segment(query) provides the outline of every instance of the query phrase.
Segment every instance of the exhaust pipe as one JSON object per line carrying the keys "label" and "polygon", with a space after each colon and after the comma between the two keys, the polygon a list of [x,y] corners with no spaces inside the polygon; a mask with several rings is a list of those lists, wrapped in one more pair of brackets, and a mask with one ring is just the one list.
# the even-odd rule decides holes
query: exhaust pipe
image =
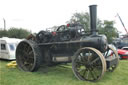
{"label": "exhaust pipe", "polygon": [[98,34],[97,31],[97,5],[91,5],[89,6],[90,10],[90,20],[91,32],[92,35],[97,35]]}

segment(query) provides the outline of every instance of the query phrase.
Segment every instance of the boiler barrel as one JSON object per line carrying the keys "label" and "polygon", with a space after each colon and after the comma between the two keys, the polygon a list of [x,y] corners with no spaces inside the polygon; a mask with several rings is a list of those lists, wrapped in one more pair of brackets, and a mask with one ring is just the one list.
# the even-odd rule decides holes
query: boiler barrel
{"label": "boiler barrel", "polygon": [[82,46],[83,47],[92,47],[97,49],[102,52],[105,52],[107,48],[107,40],[106,36],[102,35],[96,35],[98,36],[93,36],[81,38],[81,41],[85,41],[81,44]]}
{"label": "boiler barrel", "polygon": [[59,43],[57,43],[51,46],[50,49],[52,53],[53,54],[57,56],[58,54],[58,56],[65,55],[65,56],[68,55],[72,56],[78,49],[85,47],[92,47],[97,49],[102,52],[105,52],[107,48],[107,40],[106,36],[102,35],[96,35],[98,36],[94,36],[82,37],[81,39],[74,41]]}

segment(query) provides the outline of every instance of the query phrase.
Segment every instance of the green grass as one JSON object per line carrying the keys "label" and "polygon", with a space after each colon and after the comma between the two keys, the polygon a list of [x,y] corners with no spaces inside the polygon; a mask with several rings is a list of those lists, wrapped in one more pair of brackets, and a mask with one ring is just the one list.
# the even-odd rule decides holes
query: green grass
{"label": "green grass", "polygon": [[106,72],[104,76],[101,80],[97,82],[93,82],[81,81],[75,78],[74,74],[73,73],[71,68],[66,68],[58,66],[44,68],[42,67],[36,72],[25,72],[21,71],[17,68],[13,69],[11,68],[7,68],[6,65],[9,61],[6,61],[0,60],[0,85],[127,85],[128,83],[128,60],[124,60],[120,61],[120,63],[118,67],[113,73],[109,72]]}

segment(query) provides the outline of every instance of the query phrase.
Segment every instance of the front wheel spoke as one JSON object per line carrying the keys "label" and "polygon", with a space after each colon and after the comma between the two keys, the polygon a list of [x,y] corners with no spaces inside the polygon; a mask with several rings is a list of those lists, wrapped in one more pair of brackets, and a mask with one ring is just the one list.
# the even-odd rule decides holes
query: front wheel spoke
{"label": "front wheel spoke", "polygon": [[[91,81],[95,81],[101,78],[99,77],[103,75],[101,74],[105,73],[103,72],[106,71],[106,68],[104,68],[106,64],[103,62],[105,61],[104,58],[102,59],[103,56],[104,57],[97,49],[89,47],[84,47],[86,48],[83,48],[77,51],[77,54],[75,54],[75,59],[73,61],[73,65],[72,63],[73,69],[73,70],[78,79],[83,80]],[[107,56],[109,53],[108,51]],[[106,55],[105,53],[104,55]]]}
{"label": "front wheel spoke", "polygon": [[86,69],[79,69],[78,72],[79,73],[83,71],[84,70]]}
{"label": "front wheel spoke", "polygon": [[89,54],[87,58],[87,62],[90,62],[90,55],[91,57],[90,52],[89,50]]}
{"label": "front wheel spoke", "polygon": [[102,72],[102,70],[100,69],[94,68],[95,75],[96,73],[98,78],[98,75],[99,77]]}
{"label": "front wheel spoke", "polygon": [[94,67],[93,72],[94,75],[95,73],[95,79],[96,79],[100,76],[99,71],[97,73]]}
{"label": "front wheel spoke", "polygon": [[84,77],[87,71],[87,69],[85,69],[83,73],[83,75]]}
{"label": "front wheel spoke", "polygon": [[97,79],[96,78],[95,75],[91,69],[90,71],[91,76],[92,75],[93,80]]}
{"label": "front wheel spoke", "polygon": [[85,79],[88,79],[90,71],[88,69],[87,74],[85,77]]}
{"label": "front wheel spoke", "polygon": [[96,75],[97,73],[97,72],[101,71],[100,72],[102,71],[102,65],[95,65],[97,66],[93,66],[93,73],[94,71]]}
{"label": "front wheel spoke", "polygon": [[80,58],[81,61],[85,62],[85,60],[81,54],[79,54]]}
{"label": "front wheel spoke", "polygon": [[80,65],[85,65],[85,63],[80,61],[78,62],[79,61],[75,62]]}
{"label": "front wheel spoke", "polygon": [[100,59],[98,56],[97,58],[93,60],[90,64],[93,64]]}
{"label": "front wheel spoke", "polygon": [[[81,51],[83,52],[78,55],[80,56],[82,61],[87,62],[88,61],[87,58],[89,56],[85,56],[86,52],[84,54],[84,51]],[[82,55],[81,56],[81,54],[82,54]]]}
{"label": "front wheel spoke", "polygon": [[102,65],[94,65],[93,68],[102,69]]}

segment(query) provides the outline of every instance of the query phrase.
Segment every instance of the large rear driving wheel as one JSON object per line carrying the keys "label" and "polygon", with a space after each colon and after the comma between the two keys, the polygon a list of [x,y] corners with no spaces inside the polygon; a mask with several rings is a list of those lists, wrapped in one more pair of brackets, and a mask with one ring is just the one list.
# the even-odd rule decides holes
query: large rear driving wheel
{"label": "large rear driving wheel", "polygon": [[86,48],[82,48],[77,51],[74,56],[72,60],[72,69],[76,77],[80,80],[92,81],[96,81],[100,79],[101,79],[101,78],[104,74],[106,70],[106,63],[104,58],[101,52],[94,48],[88,47],[84,47]]}
{"label": "large rear driving wheel", "polygon": [[18,65],[18,67],[22,70],[32,72],[37,70],[41,64],[42,60],[42,58],[39,47],[36,45],[36,43],[30,40],[23,40],[25,41],[20,42],[17,47],[16,52],[16,61]]}

